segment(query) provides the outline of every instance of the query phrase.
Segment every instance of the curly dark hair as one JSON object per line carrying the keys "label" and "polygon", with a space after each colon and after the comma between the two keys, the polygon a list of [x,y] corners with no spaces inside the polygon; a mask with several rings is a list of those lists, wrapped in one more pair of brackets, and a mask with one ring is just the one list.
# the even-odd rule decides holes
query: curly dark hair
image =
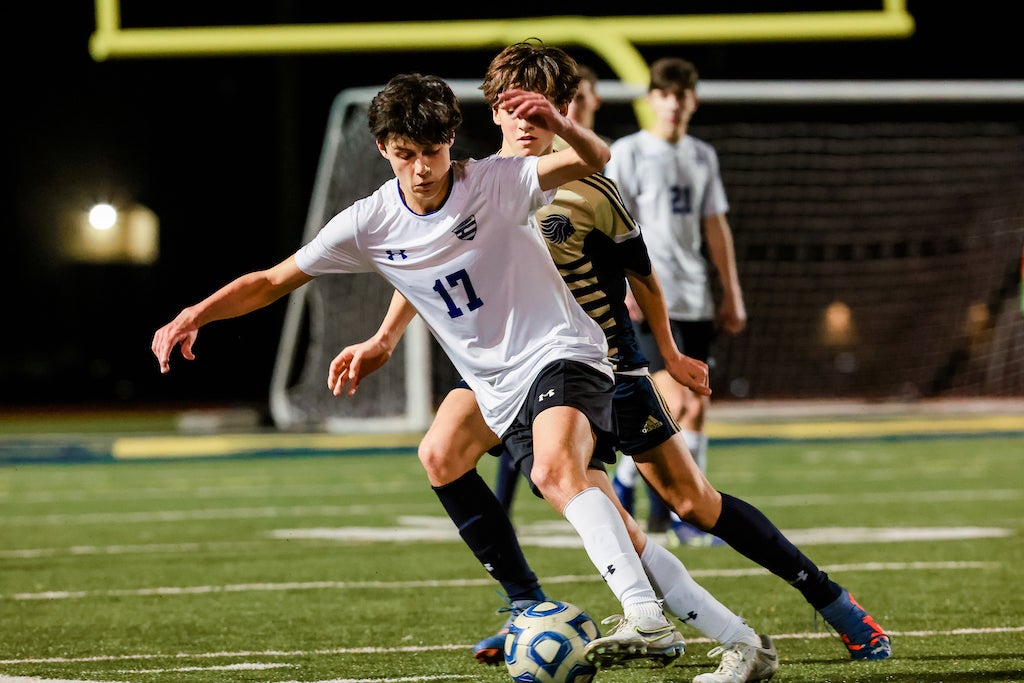
{"label": "curly dark hair", "polygon": [[484,81],[480,88],[492,109],[497,106],[498,96],[507,89],[516,88],[543,94],[557,106],[567,105],[573,98],[581,80],[576,61],[562,49],[545,45],[536,38],[507,46],[493,58],[486,72]]}
{"label": "curly dark hair", "polygon": [[371,101],[368,112],[368,126],[377,141],[385,145],[390,138],[404,138],[420,144],[444,144],[452,141],[462,121],[461,107],[454,93],[444,80],[436,76],[411,73],[394,76]]}

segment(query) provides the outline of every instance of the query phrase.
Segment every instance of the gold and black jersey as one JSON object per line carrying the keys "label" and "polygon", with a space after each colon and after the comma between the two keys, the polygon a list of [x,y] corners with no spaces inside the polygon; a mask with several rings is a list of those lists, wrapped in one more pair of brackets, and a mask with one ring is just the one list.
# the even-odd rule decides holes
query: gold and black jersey
{"label": "gold and black jersey", "polygon": [[625,304],[626,283],[625,274],[627,270],[643,275],[650,273],[650,262],[637,224],[623,206],[614,182],[599,173],[586,178],[568,183],[559,188],[554,201],[536,212],[536,220],[558,270],[579,304],[603,329],[609,345],[609,356],[618,372],[648,365],[647,360],[640,352]]}

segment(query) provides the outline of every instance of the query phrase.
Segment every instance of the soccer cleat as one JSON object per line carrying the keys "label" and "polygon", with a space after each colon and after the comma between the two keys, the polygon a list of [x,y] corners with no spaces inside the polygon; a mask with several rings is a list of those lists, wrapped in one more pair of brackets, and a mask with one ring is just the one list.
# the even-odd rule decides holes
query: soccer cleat
{"label": "soccer cleat", "polygon": [[841,595],[832,603],[820,610],[822,617],[839,635],[854,660],[879,660],[889,658],[892,653],[890,640],[888,636],[869,614],[861,607],[847,590],[843,589]]}
{"label": "soccer cleat", "polygon": [[638,659],[648,659],[667,665],[683,654],[686,649],[683,637],[663,614],[657,616],[624,617],[620,615],[613,615],[603,620],[601,624],[615,624],[608,635],[591,641],[585,649],[585,659],[598,666],[606,667]]}
{"label": "soccer cleat", "polygon": [[716,672],[700,674],[693,678],[693,683],[752,683],[758,681],[767,681],[772,678],[779,667],[778,655],[769,636],[763,634],[759,636],[762,645],[755,646],[744,643],[737,643],[728,647],[718,646],[709,651],[708,656],[712,658],[720,656],[721,660]]}
{"label": "soccer cleat", "polygon": [[716,536],[700,529],[682,520],[673,520],[668,537],[670,547],[684,546],[693,548],[704,547],[714,547],[726,545],[724,541]]}
{"label": "soccer cleat", "polygon": [[516,600],[503,607],[498,609],[498,613],[509,612],[510,614],[503,626],[497,633],[480,641],[473,646],[473,656],[480,663],[491,665],[496,665],[504,663],[504,646],[505,638],[513,621],[526,609],[541,602],[540,600]]}

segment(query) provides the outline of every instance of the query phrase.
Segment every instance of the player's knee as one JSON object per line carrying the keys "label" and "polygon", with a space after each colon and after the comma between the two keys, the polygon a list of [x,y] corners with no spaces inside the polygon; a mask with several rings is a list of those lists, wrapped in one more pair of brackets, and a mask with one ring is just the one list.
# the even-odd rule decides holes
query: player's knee
{"label": "player's knee", "polygon": [[530,473],[530,478],[533,484],[546,499],[555,493],[559,487],[559,477],[556,470],[544,464],[535,461]]}
{"label": "player's knee", "polygon": [[702,486],[695,487],[693,491],[687,498],[682,511],[676,510],[677,514],[684,520],[706,531],[716,524],[721,511],[721,495],[705,479]]}
{"label": "player's knee", "polygon": [[588,486],[586,481],[581,482],[574,478],[566,468],[557,466],[557,464],[535,459],[530,475],[531,482],[547,502],[558,510],[562,509],[569,500]]}
{"label": "player's knee", "polygon": [[420,443],[417,453],[420,461],[432,484],[437,485],[451,482],[457,479],[474,468],[485,451],[483,446],[478,447],[461,444],[455,444],[445,439],[432,439],[429,434]]}
{"label": "player's knee", "polygon": [[447,483],[453,481],[460,476],[465,473],[465,469],[457,464],[450,456],[451,452],[440,444],[424,438],[418,449],[418,457],[431,482],[440,483]]}
{"label": "player's knee", "polygon": [[418,447],[417,455],[424,469],[432,479],[434,475],[443,463],[440,452],[424,440]]}

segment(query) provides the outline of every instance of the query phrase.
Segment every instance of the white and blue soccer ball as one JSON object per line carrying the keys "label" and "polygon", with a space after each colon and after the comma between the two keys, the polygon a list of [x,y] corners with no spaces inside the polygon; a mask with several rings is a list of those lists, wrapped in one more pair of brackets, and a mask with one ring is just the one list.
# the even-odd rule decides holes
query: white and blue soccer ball
{"label": "white and blue soccer ball", "polygon": [[553,601],[543,601],[522,612],[511,624],[504,643],[504,658],[511,678],[518,683],[590,683],[597,675],[597,668],[584,658],[585,647],[600,635],[597,625],[583,610],[569,603]]}

